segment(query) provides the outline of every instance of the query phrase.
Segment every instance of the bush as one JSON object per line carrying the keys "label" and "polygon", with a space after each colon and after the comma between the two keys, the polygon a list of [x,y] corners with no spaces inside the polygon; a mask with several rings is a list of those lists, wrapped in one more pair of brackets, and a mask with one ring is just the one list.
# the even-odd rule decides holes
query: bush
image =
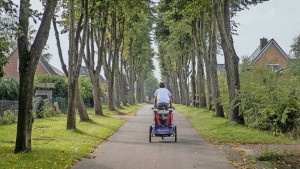
{"label": "bush", "polygon": [[42,118],[54,116],[58,114],[59,114],[59,112],[55,111],[54,106],[53,108],[52,102],[48,101],[49,100],[44,100],[40,98],[36,98],[34,101],[33,111],[35,115],[35,117],[40,118]]}
{"label": "bush", "polygon": [[0,79],[0,99],[7,100],[18,100],[19,96],[19,83],[16,79],[12,78],[7,78],[9,79]]}
{"label": "bush", "polygon": [[43,111],[44,117],[50,117],[55,116],[59,114],[59,112],[55,111],[51,102],[46,101],[45,105],[44,103]]}
{"label": "bush", "polygon": [[242,70],[241,75],[241,90],[239,95],[240,101],[241,99],[240,111],[243,115],[247,126],[258,128],[264,130],[271,130],[277,133],[285,133],[290,132],[300,126],[300,81],[299,77],[291,76],[287,73],[282,73],[274,72],[268,69],[255,69],[250,70]]}
{"label": "bush", "polygon": [[53,99],[54,97],[58,97],[67,98],[68,96],[68,79],[64,76],[54,75],[56,76],[50,75],[37,75],[34,80],[35,82],[48,83],[55,83],[55,88],[53,90]]}
{"label": "bush", "polygon": [[1,115],[3,116],[0,116],[0,125],[9,124],[11,124],[16,123],[17,119],[17,118],[16,114],[12,111],[8,110],[9,111],[3,111],[5,112]]}

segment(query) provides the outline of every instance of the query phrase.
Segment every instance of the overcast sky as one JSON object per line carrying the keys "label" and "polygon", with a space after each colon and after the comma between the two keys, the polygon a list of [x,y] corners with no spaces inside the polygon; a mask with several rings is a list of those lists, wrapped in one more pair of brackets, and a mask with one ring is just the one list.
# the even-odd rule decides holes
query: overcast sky
{"label": "overcast sky", "polygon": [[[237,30],[238,35],[233,37],[236,51],[239,56],[251,55],[254,50],[258,47],[259,43],[259,39],[263,37],[270,39],[274,38],[277,43],[281,46],[284,51],[288,54],[294,37],[300,34],[300,19],[298,19],[300,16],[300,0],[271,0],[255,6],[251,6],[249,10],[245,10],[238,13],[236,17],[232,18],[239,24]],[[48,43],[50,47],[49,51],[53,56],[50,62],[51,64],[61,70],[61,66],[59,60],[56,47],[56,42],[53,30],[52,28],[49,38]],[[66,59],[65,61],[67,64],[68,38],[67,33],[61,39],[63,54]],[[223,57],[218,57],[218,63],[224,63]],[[156,71],[155,74],[158,79],[160,79],[159,71]],[[157,69],[158,69],[158,63],[154,62]],[[33,4],[33,7],[38,5]],[[38,3],[36,0],[34,3]]]}
{"label": "overcast sky", "polygon": [[242,11],[238,13],[237,17],[233,18],[236,22],[240,23],[237,29],[238,36],[234,36],[234,43],[236,51],[239,56],[251,55],[254,50],[258,47],[260,38],[264,37],[268,39],[274,39],[284,51],[288,54],[290,50],[290,46],[293,42],[293,38],[300,34],[300,9],[299,11],[300,4],[300,0],[271,0],[255,6],[251,6],[249,10]]}

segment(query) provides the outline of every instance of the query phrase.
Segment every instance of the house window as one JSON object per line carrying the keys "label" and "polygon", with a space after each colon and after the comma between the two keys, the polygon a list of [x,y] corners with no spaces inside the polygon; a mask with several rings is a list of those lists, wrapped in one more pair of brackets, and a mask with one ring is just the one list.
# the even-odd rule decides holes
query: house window
{"label": "house window", "polygon": [[280,70],[280,65],[278,64],[267,64],[265,65],[273,71],[277,71]]}

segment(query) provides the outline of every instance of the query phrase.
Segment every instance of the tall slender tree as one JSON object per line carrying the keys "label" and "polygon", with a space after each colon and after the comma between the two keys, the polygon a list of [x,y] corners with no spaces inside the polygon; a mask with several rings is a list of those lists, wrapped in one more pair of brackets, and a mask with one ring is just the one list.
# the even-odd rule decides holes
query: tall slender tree
{"label": "tall slender tree", "polygon": [[16,140],[15,153],[27,151],[31,151],[31,138],[33,119],[32,109],[33,91],[33,84],[35,71],[43,49],[48,39],[50,28],[52,18],[54,14],[55,8],[57,4],[57,0],[48,0],[46,3],[42,18],[41,23],[34,40],[31,46],[28,40],[29,20],[31,15],[30,4],[30,0],[20,0],[19,24],[19,28],[18,45],[20,64],[19,68],[20,76],[20,84],[19,99],[18,114],[17,133]]}

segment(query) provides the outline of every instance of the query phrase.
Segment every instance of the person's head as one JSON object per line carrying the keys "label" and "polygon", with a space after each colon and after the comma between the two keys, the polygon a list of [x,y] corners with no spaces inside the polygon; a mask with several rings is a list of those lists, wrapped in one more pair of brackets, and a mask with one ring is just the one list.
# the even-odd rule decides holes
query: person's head
{"label": "person's head", "polygon": [[160,82],[159,85],[160,88],[165,88],[165,86],[164,82]]}

